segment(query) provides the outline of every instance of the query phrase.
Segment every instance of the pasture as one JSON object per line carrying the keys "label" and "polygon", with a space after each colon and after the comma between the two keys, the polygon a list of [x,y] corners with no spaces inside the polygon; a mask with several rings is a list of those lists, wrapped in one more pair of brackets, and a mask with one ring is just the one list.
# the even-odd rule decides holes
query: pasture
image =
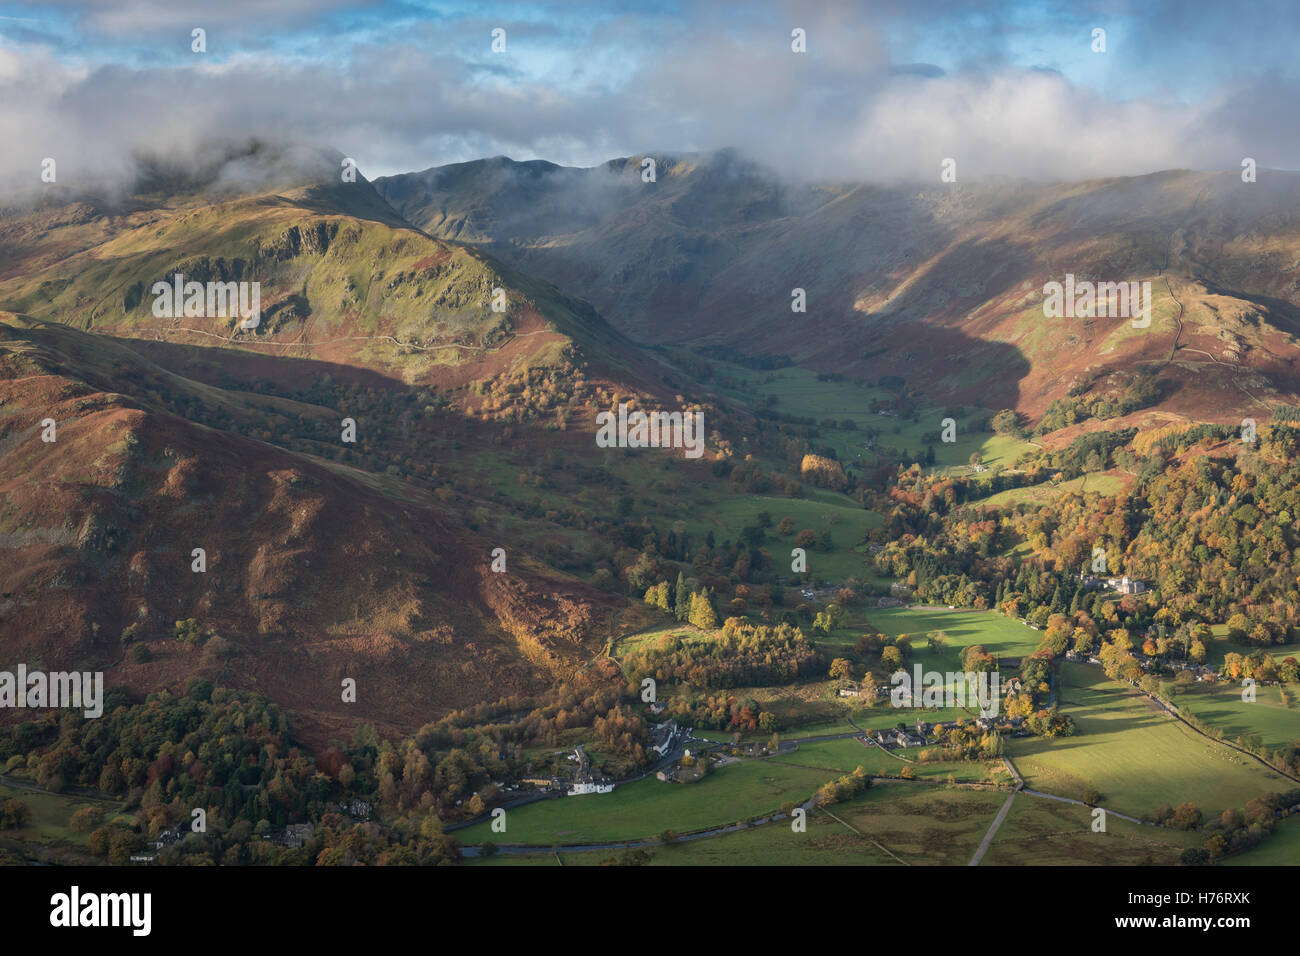
{"label": "pasture", "polygon": [[562,797],[531,804],[508,811],[507,834],[494,834],[486,821],[456,834],[465,843],[493,842],[543,845],[633,840],[655,837],[669,828],[681,833],[743,820],[777,810],[786,802],[800,803],[808,799],[818,787],[838,774],[786,765],[769,760],[749,760],[719,768],[695,784],[672,784],[650,777],[616,788],[612,793]]}
{"label": "pasture", "polygon": [[1218,744],[1168,716],[1162,709],[1130,687],[1107,680],[1099,668],[1066,663],[1062,668],[1063,681],[1059,693],[1062,710],[1074,718],[1078,729],[1075,736],[1053,739],[1032,737],[1008,740],[1006,748],[1029,788],[1080,799],[1090,787],[1102,793],[1101,805],[1135,816],[1149,817],[1163,804],[1195,803],[1207,817],[1228,808],[1241,808],[1253,797],[1290,788],[1290,782],[1227,746]]}

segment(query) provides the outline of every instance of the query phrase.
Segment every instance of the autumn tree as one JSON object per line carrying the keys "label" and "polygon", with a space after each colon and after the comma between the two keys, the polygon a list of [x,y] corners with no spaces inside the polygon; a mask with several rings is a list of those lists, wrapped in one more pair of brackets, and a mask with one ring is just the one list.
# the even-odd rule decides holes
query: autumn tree
{"label": "autumn tree", "polygon": [[715,612],[705,592],[696,592],[691,597],[688,617],[689,623],[703,630],[715,630],[718,626],[718,620]]}

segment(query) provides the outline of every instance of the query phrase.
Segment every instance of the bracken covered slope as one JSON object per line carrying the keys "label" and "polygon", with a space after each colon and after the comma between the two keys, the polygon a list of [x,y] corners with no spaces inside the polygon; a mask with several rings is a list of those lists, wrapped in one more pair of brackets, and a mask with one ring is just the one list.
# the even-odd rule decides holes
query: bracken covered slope
{"label": "bracken covered slope", "polygon": [[[237,434],[205,427],[107,387],[113,380],[130,380],[138,393],[239,406],[245,398],[177,376],[142,357],[126,343],[6,313],[0,322],[0,643],[8,665],[106,671],[109,680],[144,692],[198,673],[265,692],[300,715],[309,738],[349,731],[363,720],[408,728],[457,708],[514,693],[535,693],[588,663],[609,634],[620,601],[569,580],[512,549],[505,575],[490,571],[492,542],[482,539],[418,489]],[[174,622],[193,618],[211,635],[200,645],[175,640]],[[340,682],[349,676],[357,680],[357,703],[342,703]],[[206,551],[206,572],[192,571],[194,548]],[[41,441],[45,418],[58,423],[54,442]],[[139,644],[149,647],[152,661],[137,661]]]}

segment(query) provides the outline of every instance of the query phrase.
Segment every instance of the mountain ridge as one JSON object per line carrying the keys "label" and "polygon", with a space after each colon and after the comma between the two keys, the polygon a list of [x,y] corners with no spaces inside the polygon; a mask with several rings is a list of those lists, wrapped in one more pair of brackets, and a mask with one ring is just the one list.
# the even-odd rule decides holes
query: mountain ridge
{"label": "mountain ridge", "polygon": [[[521,175],[512,160],[465,164],[376,179],[376,189],[405,216],[436,235],[449,230],[589,301],[633,338],[781,353],[816,369],[870,379],[904,366],[934,394],[1014,407],[1035,418],[1071,388],[1156,366],[1167,379],[1170,410],[1180,412],[1254,406],[1237,377],[1267,386],[1270,401],[1294,400],[1300,381],[1286,354],[1300,325],[1300,174],[1261,171],[1258,183],[1242,183],[1239,174],[1172,171],[1075,183],[906,186],[788,184],[729,150],[710,157],[661,161],[657,183],[641,183],[631,159],[584,169],[542,166]],[[1041,314],[1042,288],[1069,273],[1104,281],[1151,281],[1155,320],[1145,341],[1134,339],[1117,320],[1089,319],[1061,332]],[[588,179],[592,201],[559,214],[552,230],[545,219]],[[790,312],[792,289],[805,289],[807,314]],[[972,379],[972,364],[989,369],[989,382]],[[534,212],[504,211],[527,201]]]}

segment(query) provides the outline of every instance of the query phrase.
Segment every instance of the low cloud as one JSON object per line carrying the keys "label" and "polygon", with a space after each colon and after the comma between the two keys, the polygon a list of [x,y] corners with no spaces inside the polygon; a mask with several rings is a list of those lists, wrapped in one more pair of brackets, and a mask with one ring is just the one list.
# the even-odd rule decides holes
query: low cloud
{"label": "low cloud", "polygon": [[[559,46],[551,29],[546,64],[493,60],[479,22],[460,54],[429,55],[443,26],[416,25],[394,40],[368,34],[347,46],[345,57],[288,55],[265,49],[160,66],[92,61],[12,37],[0,50],[0,173],[6,198],[39,193],[42,159],[56,159],[59,185],[79,192],[126,186],[140,172],[141,157],[199,164],[213,143],[259,139],[339,151],[356,159],[365,175],[375,176],[498,154],[584,166],[639,153],[705,151],[731,146],[793,178],[937,182],[941,160],[953,157],[962,183],[990,176],[1058,180],[1139,174],[1167,168],[1234,168],[1248,155],[1262,166],[1293,166],[1300,137],[1294,118],[1297,84],[1285,74],[1244,73],[1190,97],[1171,89],[1123,100],[1072,80],[1062,71],[1014,65],[1000,58],[948,68],[912,60],[894,62],[879,19],[864,17],[856,6],[833,4],[814,12],[741,20],[709,5],[685,20],[660,19],[652,46],[637,40],[636,22],[622,16]],[[164,5],[150,0],[132,5],[83,4],[81,17],[101,30],[124,31],[133,17],[151,23]],[[808,53],[791,52],[788,23],[807,29]],[[609,68],[623,43],[629,44],[626,71]],[[302,0],[301,11],[319,13],[335,5]],[[511,49],[526,48],[526,32],[514,31]]]}

